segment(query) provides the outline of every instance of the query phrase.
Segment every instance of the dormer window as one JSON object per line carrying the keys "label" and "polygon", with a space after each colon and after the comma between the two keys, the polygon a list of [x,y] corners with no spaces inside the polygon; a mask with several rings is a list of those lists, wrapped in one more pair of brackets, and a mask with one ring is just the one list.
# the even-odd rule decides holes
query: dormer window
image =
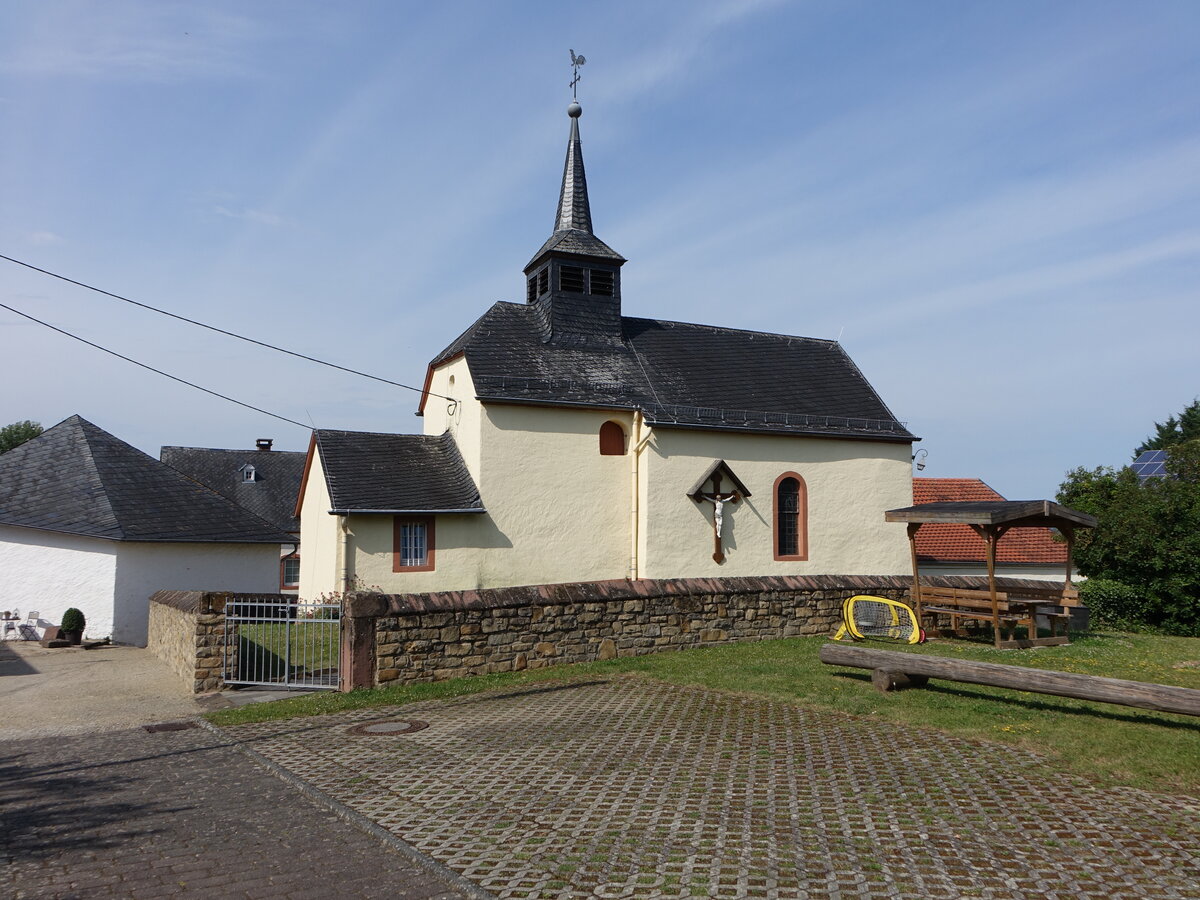
{"label": "dormer window", "polygon": [[569,266],[560,266],[559,274],[560,288],[563,292],[580,293],[584,293],[585,288],[584,283],[584,271],[581,267]]}
{"label": "dormer window", "polygon": [[242,483],[249,483],[257,481],[255,466],[247,464],[240,468]]}

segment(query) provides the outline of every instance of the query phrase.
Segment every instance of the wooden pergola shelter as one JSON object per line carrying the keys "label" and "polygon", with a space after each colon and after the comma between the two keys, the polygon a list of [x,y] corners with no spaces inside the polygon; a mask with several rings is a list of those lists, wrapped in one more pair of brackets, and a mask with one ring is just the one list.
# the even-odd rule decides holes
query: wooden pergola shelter
{"label": "wooden pergola shelter", "polygon": [[[906,522],[913,573],[912,597],[919,622],[925,611],[922,593],[937,592],[937,600],[944,600],[947,593],[967,594],[973,592],[950,592],[921,586],[915,538],[918,530],[926,523],[968,524],[985,542],[990,615],[997,647],[1025,647],[1067,643],[1067,637],[1038,638],[1036,628],[1036,603],[1053,603],[1064,606],[1078,606],[1078,592],[1072,584],[1073,552],[1076,531],[1081,528],[1094,528],[1099,523],[1095,517],[1046,500],[1029,501],[937,502],[886,511],[886,522]],[[1063,590],[1026,590],[1027,602],[1013,598],[1013,602],[1025,602],[1029,612],[1030,632],[1026,640],[1001,640],[1001,617],[1007,611],[1008,597],[1002,600],[997,590],[995,573],[997,543],[1013,527],[1046,527],[1058,530],[1066,540],[1067,556]],[[973,615],[966,607],[954,613],[951,609],[937,608],[952,615]]]}

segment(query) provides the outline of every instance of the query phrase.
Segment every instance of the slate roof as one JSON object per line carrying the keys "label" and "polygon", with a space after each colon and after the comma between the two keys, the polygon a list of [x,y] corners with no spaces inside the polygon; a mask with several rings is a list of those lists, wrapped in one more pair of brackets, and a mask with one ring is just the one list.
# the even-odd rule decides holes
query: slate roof
{"label": "slate roof", "polygon": [[526,269],[550,251],[589,256],[624,262],[623,257],[594,235],[579,130],[579,108],[574,104],[574,113],[569,112],[571,125],[563,176],[553,233],[532,258]]}
{"label": "slate roof", "polygon": [[[922,526],[917,532],[915,541],[919,560],[925,562],[949,563],[954,562],[986,564],[985,542],[966,524],[930,523]],[[1001,564],[1054,564],[1066,566],[1066,544],[1053,541],[1051,529],[1019,527],[1009,530],[997,543],[997,562]],[[1006,499],[981,480],[972,478],[913,478],[914,505],[948,502],[973,502],[984,503]]]}
{"label": "slate roof", "polygon": [[[297,533],[300,529],[299,520],[294,514],[306,457],[304,452],[217,449],[169,446],[160,449],[160,461],[245,508],[282,530]],[[244,482],[242,470],[245,465],[254,465],[256,478],[251,482]]]}
{"label": "slate roof", "polygon": [[287,543],[293,540],[287,533],[80,417],[73,416],[0,457],[0,523],[122,541],[187,542]]}
{"label": "slate roof", "polygon": [[350,512],[425,513],[442,512],[485,512],[479,493],[449,432],[439,436],[317,430],[314,435],[331,500],[332,511],[342,514]]}
{"label": "slate roof", "polygon": [[612,347],[573,347],[543,342],[532,306],[499,301],[431,362],[432,368],[464,352],[480,400],[642,410],[651,425],[861,438],[908,442],[916,439],[894,416],[837,341],[833,341],[653,319],[622,317],[623,342]]}

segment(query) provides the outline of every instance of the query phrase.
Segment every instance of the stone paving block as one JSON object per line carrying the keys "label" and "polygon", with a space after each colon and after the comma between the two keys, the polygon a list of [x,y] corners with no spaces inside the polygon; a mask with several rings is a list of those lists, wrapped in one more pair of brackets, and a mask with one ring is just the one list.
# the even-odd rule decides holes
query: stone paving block
{"label": "stone paving block", "polygon": [[[1105,790],[1052,770],[1038,756],[1009,747],[800,708],[781,703],[619,677],[610,681],[536,687],[393,708],[361,710],[307,721],[262,723],[227,729],[227,734],[501,898],[666,897],[992,898],[1000,900],[1053,897],[1200,898],[1200,802],[1127,789]],[[355,735],[351,727],[388,718],[427,721],[429,728],[400,735]],[[1059,785],[1059,791],[1029,799],[1030,783]]]}
{"label": "stone paving block", "polygon": [[[315,897],[409,898],[447,900],[464,896],[449,883],[416,864],[376,838],[338,818],[204,729],[147,734],[140,729],[76,736],[0,742],[0,863],[0,896],[16,900],[187,897],[221,900],[225,898]],[[354,893],[342,893],[341,884],[354,885]]]}

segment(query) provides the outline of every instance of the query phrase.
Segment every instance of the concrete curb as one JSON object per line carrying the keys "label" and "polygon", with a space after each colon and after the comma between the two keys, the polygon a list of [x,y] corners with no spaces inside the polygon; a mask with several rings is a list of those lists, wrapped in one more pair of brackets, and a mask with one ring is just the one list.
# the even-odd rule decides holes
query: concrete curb
{"label": "concrete curb", "polygon": [[372,822],[366,817],[313,787],[284,768],[204,719],[200,717],[199,724],[227,744],[247,756],[254,762],[294,788],[314,802],[327,809],[347,823],[376,838],[420,868],[444,881],[447,885],[476,900],[497,900],[496,896],[484,890],[461,875],[422,853],[384,828]]}

